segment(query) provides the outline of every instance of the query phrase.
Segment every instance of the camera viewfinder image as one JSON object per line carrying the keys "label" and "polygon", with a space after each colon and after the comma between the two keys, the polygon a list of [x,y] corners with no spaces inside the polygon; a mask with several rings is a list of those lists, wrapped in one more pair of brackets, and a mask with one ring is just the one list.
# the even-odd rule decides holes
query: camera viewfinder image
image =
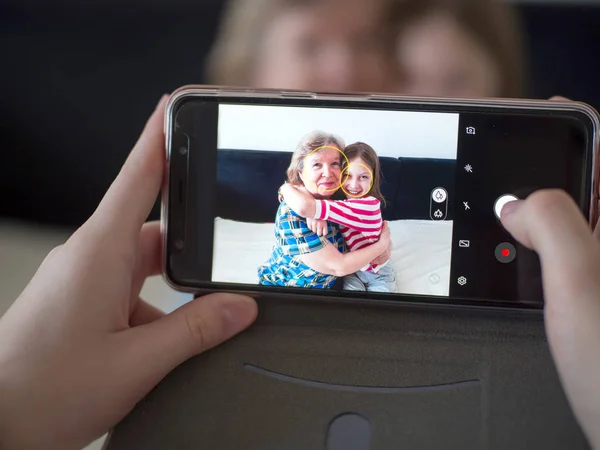
{"label": "camera viewfinder image", "polygon": [[459,124],[459,114],[354,109],[220,104],[219,112],[217,185],[214,191],[216,206],[212,282],[284,287],[447,296],[449,292],[453,218],[452,204]]}

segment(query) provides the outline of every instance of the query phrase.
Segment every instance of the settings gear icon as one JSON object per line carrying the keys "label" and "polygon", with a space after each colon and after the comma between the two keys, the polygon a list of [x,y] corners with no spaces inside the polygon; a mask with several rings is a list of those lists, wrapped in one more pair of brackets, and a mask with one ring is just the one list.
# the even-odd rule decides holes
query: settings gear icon
{"label": "settings gear icon", "polygon": [[459,285],[463,286],[466,285],[467,281],[467,280],[464,276],[460,276],[462,277],[459,277],[457,281]]}

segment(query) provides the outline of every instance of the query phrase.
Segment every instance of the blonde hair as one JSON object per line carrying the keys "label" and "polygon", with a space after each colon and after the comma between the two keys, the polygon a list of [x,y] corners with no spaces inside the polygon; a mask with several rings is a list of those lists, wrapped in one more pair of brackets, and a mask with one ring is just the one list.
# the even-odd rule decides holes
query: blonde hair
{"label": "blonde hair", "polygon": [[301,139],[293,153],[291,161],[287,171],[287,181],[292,184],[303,184],[300,175],[304,168],[304,160],[308,155],[320,147],[327,146],[332,146],[340,149],[340,165],[342,161],[342,157],[341,153],[344,152],[345,146],[344,142],[341,137],[332,134],[317,130],[306,135]]}
{"label": "blonde hair", "polygon": [[[464,29],[476,39],[489,51],[496,62],[501,76],[500,96],[517,97],[522,95],[525,85],[526,64],[523,48],[522,28],[514,9],[503,0],[387,0],[387,21],[381,24],[384,30],[395,29],[401,33],[403,27],[432,13],[439,11],[448,13]],[[236,86],[250,86],[257,54],[262,43],[262,33],[276,16],[284,9],[305,7],[318,4],[320,0],[229,0],[225,8],[215,43],[208,57],[205,72],[208,84]],[[383,46],[392,45],[394,40],[390,35],[384,33]]]}
{"label": "blonde hair", "polygon": [[464,30],[481,44],[491,55],[497,66],[501,81],[498,96],[505,97],[522,97],[525,87],[526,61],[524,51],[522,31],[522,25],[514,8],[503,0],[395,0],[395,6],[391,15],[391,19],[395,24],[397,30],[401,36],[402,30],[412,23],[436,13],[446,13]]}
{"label": "blonde hair", "polygon": [[215,43],[208,58],[206,69],[207,80],[211,84],[217,84],[235,86],[248,86],[255,58],[262,40],[262,34],[272,19],[284,8],[298,7],[312,4],[317,0],[230,0],[226,6]]}

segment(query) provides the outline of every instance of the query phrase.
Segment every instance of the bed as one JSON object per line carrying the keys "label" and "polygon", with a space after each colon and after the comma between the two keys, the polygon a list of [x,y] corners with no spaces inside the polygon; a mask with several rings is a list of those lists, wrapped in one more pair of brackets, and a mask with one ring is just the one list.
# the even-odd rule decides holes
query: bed
{"label": "bed", "polygon": [[[449,200],[446,221],[432,221],[431,196],[436,187],[445,187],[449,199],[454,197],[455,160],[430,158],[380,157],[382,176],[381,191],[387,201],[381,215],[390,225],[393,244],[391,262],[396,274],[396,291],[400,293],[432,295],[448,295],[449,286],[453,217],[453,202]],[[279,204],[276,193],[284,178],[292,153],[284,152],[219,148],[218,154],[217,174],[218,192],[215,214],[215,244],[213,264],[213,280],[223,282],[257,284],[257,267],[268,259],[274,240],[273,223]]]}
{"label": "bed", "polygon": [[[396,274],[396,292],[410,294],[439,295],[447,295],[449,287],[452,233],[452,221],[410,220],[388,221],[393,243],[391,262]],[[269,257],[274,240],[273,223],[251,223],[215,218],[215,232],[213,266],[213,281],[232,283],[258,284],[257,269]]]}

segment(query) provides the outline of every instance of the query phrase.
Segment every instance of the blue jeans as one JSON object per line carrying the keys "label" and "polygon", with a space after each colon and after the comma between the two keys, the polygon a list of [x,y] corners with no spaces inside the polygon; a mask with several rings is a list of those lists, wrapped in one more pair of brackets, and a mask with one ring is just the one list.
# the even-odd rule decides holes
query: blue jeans
{"label": "blue jeans", "polygon": [[359,291],[384,292],[395,292],[396,288],[395,275],[390,262],[380,269],[377,273],[371,272],[359,271],[353,274],[348,275],[344,277],[344,290]]}

